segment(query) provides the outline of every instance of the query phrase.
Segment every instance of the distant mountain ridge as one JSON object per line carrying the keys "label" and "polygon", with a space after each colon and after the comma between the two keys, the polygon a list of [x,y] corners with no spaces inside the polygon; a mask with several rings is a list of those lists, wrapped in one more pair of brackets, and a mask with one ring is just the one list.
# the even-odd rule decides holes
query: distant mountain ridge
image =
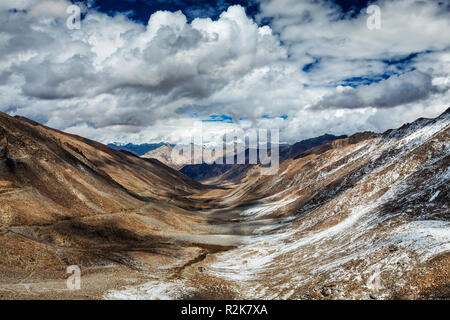
{"label": "distant mountain ridge", "polygon": [[150,159],[156,159],[160,161],[166,165],[176,170],[179,170],[185,165],[181,164],[177,164],[172,161],[172,155],[173,145],[167,144],[163,144],[163,145],[155,149],[149,151],[140,157]]}
{"label": "distant mountain ridge", "polygon": [[148,143],[140,144],[126,143],[128,144],[111,143],[107,144],[107,146],[113,149],[118,150],[123,150],[134,153],[135,154],[139,156],[142,156],[148,152],[159,148],[163,146],[169,144],[162,142],[158,143]]}
{"label": "distant mountain ridge", "polygon": [[296,143],[290,146],[285,147],[280,150],[280,162],[290,158],[293,158],[307,150],[325,143],[330,142],[335,140],[347,138],[347,135],[343,135],[337,136],[329,134],[325,134],[321,136],[303,140]]}
{"label": "distant mountain ridge", "polygon": [[[180,171],[182,173],[195,180],[204,182],[207,180],[213,179],[213,183],[220,181],[227,181],[238,182],[245,177],[247,173],[255,164],[249,164],[249,148],[245,152],[245,157],[246,161],[245,164],[237,164],[236,157],[235,158],[234,164],[225,164],[225,157],[223,160],[223,164],[215,164],[217,163],[210,164],[204,163],[184,166]],[[321,136],[300,141],[292,145],[284,146],[280,146],[279,157],[280,155],[280,163],[285,160],[294,157],[311,148],[336,140],[346,138],[346,135],[336,136],[328,134],[325,134]]]}
{"label": "distant mountain ridge", "polygon": [[[127,151],[146,159],[156,159],[168,166],[185,174],[195,180],[202,181],[219,176],[234,168],[235,170],[227,174],[227,179],[232,179],[245,177],[246,172],[254,165],[248,164],[248,148],[246,152],[246,164],[238,167],[232,164],[225,164],[225,159],[222,164],[209,164],[205,163],[199,164],[178,164],[173,162],[171,157],[174,144],[161,142],[159,143],[151,143],[137,144],[129,143],[125,144],[115,143],[111,143],[107,145],[113,149]],[[280,163],[285,160],[296,156],[307,150],[312,148],[334,140],[346,138],[346,135],[337,136],[329,134],[324,135],[300,141],[291,145],[280,145]]]}

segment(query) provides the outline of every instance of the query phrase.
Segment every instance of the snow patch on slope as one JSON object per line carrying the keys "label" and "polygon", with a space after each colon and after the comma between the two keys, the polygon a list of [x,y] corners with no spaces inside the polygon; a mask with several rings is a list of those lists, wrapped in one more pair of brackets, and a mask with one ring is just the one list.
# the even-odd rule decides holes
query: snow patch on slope
{"label": "snow patch on slope", "polygon": [[195,289],[186,285],[186,281],[180,280],[175,280],[171,281],[151,281],[137,287],[131,287],[121,290],[114,290],[107,293],[104,298],[108,300],[174,300],[181,299],[195,291]]}

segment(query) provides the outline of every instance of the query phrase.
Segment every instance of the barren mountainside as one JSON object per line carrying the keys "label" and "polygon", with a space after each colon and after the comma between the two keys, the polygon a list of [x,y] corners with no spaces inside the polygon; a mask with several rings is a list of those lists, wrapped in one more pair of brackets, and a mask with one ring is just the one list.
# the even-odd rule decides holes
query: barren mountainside
{"label": "barren mountainside", "polygon": [[[450,204],[448,199],[450,174],[450,110],[435,119],[422,119],[382,134],[361,133],[313,147],[282,162],[277,175],[261,176],[257,165],[250,168],[240,183],[232,187],[202,185],[156,160],[146,160],[125,152],[113,150],[97,142],[60,132],[23,119],[0,114],[0,293],[1,297],[108,298],[151,298],[337,299],[450,298]],[[79,292],[66,292],[65,287],[65,266],[74,264],[81,266],[85,287]]]}
{"label": "barren mountainside", "polygon": [[172,161],[172,154],[173,148],[171,145],[165,144],[158,148],[150,151],[141,156],[143,158],[152,159],[156,159],[160,161],[166,165],[176,170],[182,169],[181,168],[185,165],[181,164],[178,164]]}

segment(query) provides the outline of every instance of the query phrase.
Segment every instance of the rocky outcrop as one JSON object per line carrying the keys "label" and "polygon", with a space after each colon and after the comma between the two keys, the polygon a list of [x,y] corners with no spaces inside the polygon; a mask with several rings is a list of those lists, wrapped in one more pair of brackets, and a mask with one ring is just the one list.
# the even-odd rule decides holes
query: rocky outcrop
{"label": "rocky outcrop", "polygon": [[0,137],[0,159],[3,159],[7,157],[8,151],[8,141],[6,137],[1,137],[1,134]]}

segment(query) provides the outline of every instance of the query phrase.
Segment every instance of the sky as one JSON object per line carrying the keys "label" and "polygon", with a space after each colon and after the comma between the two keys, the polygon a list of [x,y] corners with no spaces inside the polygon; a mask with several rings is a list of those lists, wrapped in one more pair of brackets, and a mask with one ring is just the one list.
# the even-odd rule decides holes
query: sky
{"label": "sky", "polygon": [[[191,134],[206,130],[218,135],[234,130],[255,128],[280,130],[280,141],[290,143],[328,133],[338,135],[366,131],[382,132],[422,117],[435,117],[447,109],[450,101],[450,1],[432,0],[359,1],[355,0],[212,0],[204,1],[182,0],[127,0],[117,1],[97,0],[79,1],[57,0],[1,0],[0,6],[0,110],[11,115],[22,115],[49,126],[102,142],[137,143],[163,142],[180,143]],[[67,8],[74,4],[79,7],[82,17],[79,28],[69,28],[71,20]],[[379,20],[375,20],[373,8],[379,9]],[[373,21],[379,21],[378,28],[373,28]]]}

